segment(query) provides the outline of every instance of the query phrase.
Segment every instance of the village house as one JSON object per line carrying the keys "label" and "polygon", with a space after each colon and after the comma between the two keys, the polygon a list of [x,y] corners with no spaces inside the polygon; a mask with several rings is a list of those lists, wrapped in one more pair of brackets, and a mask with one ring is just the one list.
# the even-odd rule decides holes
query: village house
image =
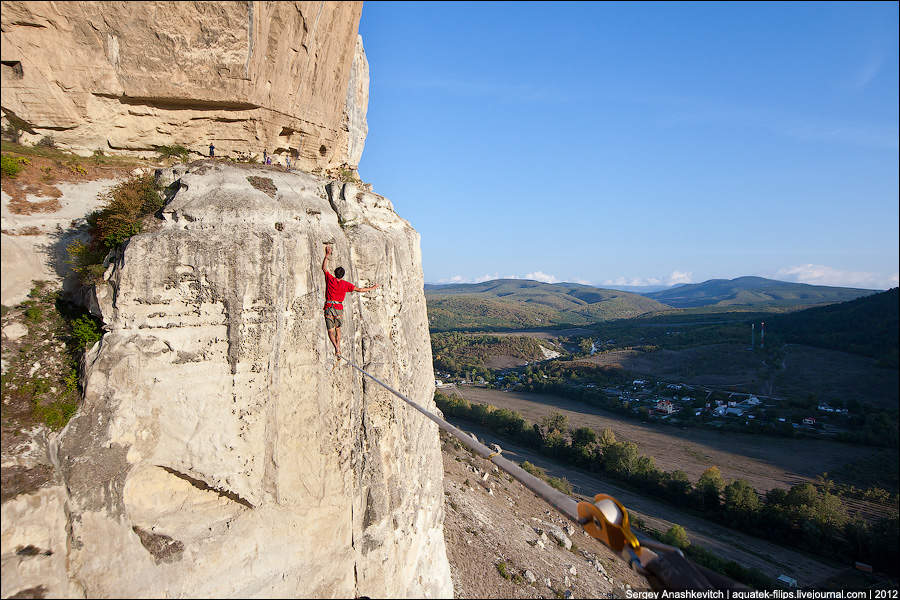
{"label": "village house", "polygon": [[661,400],[656,403],[655,410],[658,412],[666,414],[672,414],[676,412],[676,409],[672,402],[668,400]]}

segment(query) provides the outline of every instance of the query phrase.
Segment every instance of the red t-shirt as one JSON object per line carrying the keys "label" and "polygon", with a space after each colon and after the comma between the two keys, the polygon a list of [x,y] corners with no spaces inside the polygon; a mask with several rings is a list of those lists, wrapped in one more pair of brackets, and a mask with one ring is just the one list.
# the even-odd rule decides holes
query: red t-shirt
{"label": "red t-shirt", "polygon": [[[337,309],[343,310],[342,302],[347,292],[351,292],[356,290],[354,285],[344,280],[336,278],[333,274],[325,270],[326,284],[326,303],[323,308],[331,307]],[[334,301],[330,304],[328,301]]]}

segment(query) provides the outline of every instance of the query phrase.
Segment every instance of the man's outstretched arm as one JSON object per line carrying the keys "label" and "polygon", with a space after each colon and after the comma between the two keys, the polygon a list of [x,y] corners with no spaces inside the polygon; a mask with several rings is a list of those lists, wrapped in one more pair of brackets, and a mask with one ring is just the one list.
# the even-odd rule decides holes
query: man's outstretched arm
{"label": "man's outstretched arm", "polygon": [[325,255],[322,264],[322,271],[326,273],[328,272],[327,267],[327,262],[330,256],[332,249],[330,245],[325,245]]}
{"label": "man's outstretched arm", "polygon": [[381,286],[379,285],[381,284],[372,284],[374,285],[368,287],[362,288],[356,287],[354,291],[359,292],[366,292],[371,291]]}

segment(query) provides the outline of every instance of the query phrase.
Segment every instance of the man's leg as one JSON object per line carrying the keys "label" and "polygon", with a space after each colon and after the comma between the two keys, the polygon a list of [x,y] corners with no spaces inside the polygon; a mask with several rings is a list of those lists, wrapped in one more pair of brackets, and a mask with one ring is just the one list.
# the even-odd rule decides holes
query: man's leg
{"label": "man's leg", "polygon": [[339,338],[336,332],[336,327],[327,329],[328,336],[335,350],[336,355],[340,356],[339,347]]}
{"label": "man's leg", "polygon": [[336,356],[341,357],[340,348],[341,326],[338,326],[334,328],[335,334],[335,344]]}

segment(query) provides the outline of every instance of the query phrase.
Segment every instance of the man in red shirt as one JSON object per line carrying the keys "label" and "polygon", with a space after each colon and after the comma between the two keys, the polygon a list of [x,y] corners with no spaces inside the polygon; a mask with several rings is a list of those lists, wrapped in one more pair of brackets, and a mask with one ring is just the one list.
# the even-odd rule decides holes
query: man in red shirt
{"label": "man in red shirt", "polygon": [[337,267],[333,275],[327,270],[327,265],[332,249],[330,245],[326,245],[322,269],[326,279],[326,299],[324,307],[324,314],[328,335],[334,347],[337,357],[340,357],[340,330],[342,322],[343,307],[342,303],[347,292],[366,292],[378,288],[379,284],[363,288],[359,288],[342,279],[345,272],[343,267]]}

